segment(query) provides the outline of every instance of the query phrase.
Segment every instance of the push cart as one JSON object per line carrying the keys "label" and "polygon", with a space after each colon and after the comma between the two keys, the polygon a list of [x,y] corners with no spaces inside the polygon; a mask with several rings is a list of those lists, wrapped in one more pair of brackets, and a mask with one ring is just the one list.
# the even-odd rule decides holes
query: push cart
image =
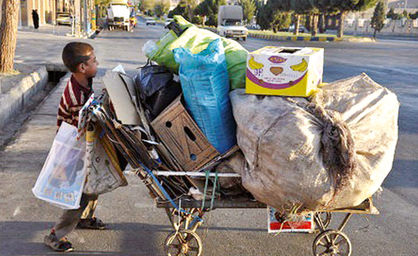
{"label": "push cart", "polygon": [[[202,225],[205,213],[218,208],[240,209],[261,208],[266,208],[266,205],[257,201],[250,197],[245,197],[239,196],[235,197],[198,200],[186,195],[175,199],[176,200],[156,199],[156,206],[159,208],[164,208],[166,212],[174,230],[167,237],[164,244],[166,252],[168,256],[183,255],[197,256],[202,255],[202,243],[201,239],[197,233],[197,229]],[[313,218],[318,234],[314,240],[312,246],[313,255],[317,256],[330,255],[338,255],[347,256],[351,255],[352,249],[352,245],[349,238],[343,231],[352,215],[355,214],[379,214],[378,210],[373,205],[372,198],[369,198],[357,207],[318,212],[313,213]],[[329,228],[333,211],[346,214],[340,225],[335,229]],[[154,171],[155,177],[170,175],[174,174],[170,172],[163,172]],[[218,174],[217,176],[220,180],[224,177],[236,177],[236,174]],[[197,173],[179,173],[173,175],[188,175],[194,178]],[[210,173],[208,176],[216,178],[216,173]]]}
{"label": "push cart", "polygon": [[[105,94],[90,105],[89,109],[92,115],[89,120],[100,126],[113,145],[122,153],[132,167],[134,172],[144,183],[149,190],[150,194],[154,199],[158,208],[164,208],[173,227],[173,231],[167,237],[164,243],[167,256],[181,255],[200,256],[203,250],[201,239],[197,233],[197,229],[202,225],[205,213],[218,208],[242,209],[247,208],[266,208],[266,204],[256,201],[251,195],[241,196],[220,196],[217,192],[219,179],[234,177],[240,178],[239,174],[233,173],[221,173],[213,172],[215,166],[224,158],[228,157],[238,149],[235,148],[223,155],[217,157],[202,167],[192,172],[188,172],[166,168],[171,165],[167,150],[154,136],[140,104],[137,110],[141,117],[142,126],[123,125],[117,122],[114,114],[109,106],[109,100]],[[357,207],[352,208],[318,212],[312,213],[318,234],[313,242],[312,248],[314,256],[332,255],[351,256],[352,246],[350,240],[343,230],[353,214],[379,214],[370,197]],[[197,177],[204,178],[204,190],[200,199],[188,194],[191,183]],[[337,229],[328,229],[333,211],[347,214]],[[156,157],[150,152],[151,144],[158,152],[160,157]]]}

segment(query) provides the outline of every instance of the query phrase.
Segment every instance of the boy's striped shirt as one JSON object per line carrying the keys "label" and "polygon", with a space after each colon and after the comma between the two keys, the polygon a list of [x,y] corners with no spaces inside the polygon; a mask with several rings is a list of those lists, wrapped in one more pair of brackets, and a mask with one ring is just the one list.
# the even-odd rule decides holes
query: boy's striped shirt
{"label": "boy's striped shirt", "polygon": [[80,85],[74,77],[72,75],[66,86],[60,100],[58,111],[57,120],[57,124],[58,128],[61,126],[62,122],[66,122],[76,127],[78,126],[79,111],[83,106],[89,98],[92,92],[92,79],[89,79],[89,88]]}

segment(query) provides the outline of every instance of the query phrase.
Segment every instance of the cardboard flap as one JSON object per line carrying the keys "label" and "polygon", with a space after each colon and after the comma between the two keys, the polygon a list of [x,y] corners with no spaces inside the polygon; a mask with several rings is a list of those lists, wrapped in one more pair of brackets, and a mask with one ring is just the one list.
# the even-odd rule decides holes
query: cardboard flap
{"label": "cardboard flap", "polygon": [[126,125],[140,125],[141,123],[140,118],[137,112],[134,104],[131,98],[128,87],[125,83],[126,83],[118,72],[108,71],[103,78],[104,83],[115,110],[117,119]]}

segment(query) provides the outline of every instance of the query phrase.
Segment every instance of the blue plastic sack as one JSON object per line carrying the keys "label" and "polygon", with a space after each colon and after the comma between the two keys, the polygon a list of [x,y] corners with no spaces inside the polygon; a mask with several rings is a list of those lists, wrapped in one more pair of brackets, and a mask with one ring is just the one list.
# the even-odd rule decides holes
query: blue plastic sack
{"label": "blue plastic sack", "polygon": [[205,135],[210,143],[214,146],[219,153],[224,153],[236,144],[236,125],[233,117],[231,105],[228,93],[229,91],[229,81],[226,62],[223,45],[221,39],[216,39],[208,45],[206,49],[197,54],[191,53],[189,49],[181,48],[173,49],[175,61],[180,64],[179,72],[180,80],[187,109],[190,113],[199,127]]}

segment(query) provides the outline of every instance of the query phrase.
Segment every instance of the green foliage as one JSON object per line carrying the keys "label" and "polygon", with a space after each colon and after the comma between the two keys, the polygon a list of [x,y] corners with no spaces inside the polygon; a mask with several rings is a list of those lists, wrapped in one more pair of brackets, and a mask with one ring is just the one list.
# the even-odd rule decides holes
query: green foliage
{"label": "green foliage", "polygon": [[288,12],[284,12],[277,10],[273,13],[273,22],[272,20],[271,25],[272,27],[274,32],[276,32],[289,27],[291,23],[291,14]]}
{"label": "green foliage", "polygon": [[193,16],[192,20],[190,21],[194,24],[201,25],[203,24],[203,18],[200,16]]}
{"label": "green foliage", "polygon": [[376,34],[376,33],[381,31],[382,28],[383,30],[384,25],[386,9],[385,4],[381,1],[379,1],[375,8],[373,16],[371,20],[371,25],[375,32],[374,33],[374,38]]}
{"label": "green foliage", "polygon": [[155,0],[140,0],[138,6],[138,7],[141,12],[145,12],[149,13],[150,10],[152,13],[155,6],[156,2]]}
{"label": "green foliage", "polygon": [[168,0],[157,0],[156,4],[155,2],[154,11],[156,16],[159,17],[163,16],[168,13],[170,6],[170,1]]}
{"label": "green foliage", "polygon": [[410,17],[412,19],[417,19],[418,17],[418,11],[416,11],[413,15],[411,12]]}
{"label": "green foliage", "polygon": [[398,13],[395,13],[393,6],[392,9],[391,7],[386,16],[388,18],[389,18],[393,20],[400,20],[402,17],[402,15]]}
{"label": "green foliage", "polygon": [[239,0],[238,2],[243,8],[243,13],[244,21],[247,23],[249,23],[252,19],[254,16],[256,10],[256,6],[254,0]]}
{"label": "green foliage", "polygon": [[269,2],[268,1],[265,5],[263,1],[258,1],[256,7],[257,5],[256,20],[257,24],[259,25],[262,30],[266,30],[271,28],[271,21],[272,12],[271,3]]}
{"label": "green foliage", "polygon": [[185,5],[180,2],[175,8],[168,13],[168,17],[171,18],[173,18],[174,15],[180,15],[184,17],[186,16],[185,14],[186,10]]}
{"label": "green foliage", "polygon": [[405,9],[402,14],[402,16],[408,19],[409,18],[410,18],[409,14]]}
{"label": "green foliage", "polygon": [[290,27],[291,22],[291,14],[289,11],[290,1],[273,0],[269,0],[266,4],[260,1],[256,3],[257,8],[256,19],[257,23],[262,30],[272,29],[276,32],[282,29]]}
{"label": "green foliage", "polygon": [[108,6],[110,4],[111,0],[95,0],[95,5],[100,6]]}
{"label": "green foliage", "polygon": [[[206,20],[205,25],[214,26],[218,25],[217,24],[217,17],[219,6],[224,5],[226,5],[226,0],[203,0],[195,9],[193,14],[198,15],[202,17],[206,17]],[[202,21],[203,23],[203,18]]]}

